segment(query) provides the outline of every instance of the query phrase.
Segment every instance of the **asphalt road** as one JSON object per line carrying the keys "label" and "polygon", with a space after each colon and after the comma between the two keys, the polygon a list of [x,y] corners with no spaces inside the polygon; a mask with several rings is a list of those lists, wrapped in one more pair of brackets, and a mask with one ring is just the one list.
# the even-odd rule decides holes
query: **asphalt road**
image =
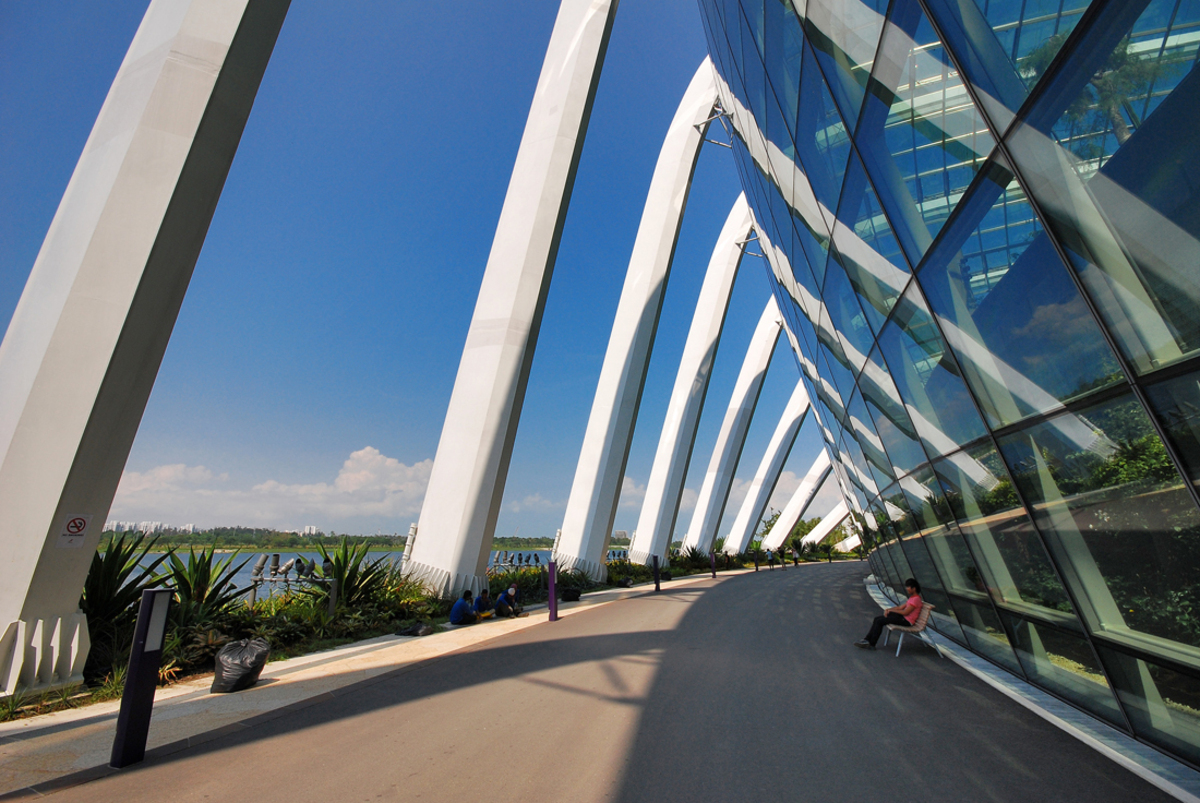
{"label": "asphalt road", "polygon": [[906,645],[902,658],[852,647],[878,610],[861,587],[865,564],[816,565],[719,579],[613,603],[496,639],[386,676],[329,700],[52,796],[62,803],[148,800],[285,803],[411,800],[480,802],[525,801],[844,801],[878,799],[909,801],[1170,801],[1170,797],[1012,702],[921,644]]}

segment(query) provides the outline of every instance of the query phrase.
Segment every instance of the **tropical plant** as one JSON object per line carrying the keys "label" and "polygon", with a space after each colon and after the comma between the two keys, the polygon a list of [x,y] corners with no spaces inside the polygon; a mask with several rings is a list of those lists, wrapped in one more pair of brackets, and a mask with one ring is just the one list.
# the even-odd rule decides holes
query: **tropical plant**
{"label": "tropical plant", "polygon": [[171,553],[167,552],[152,559],[150,554],[156,543],[156,538],[147,539],[144,534],[122,533],[93,556],[79,604],[80,610],[86,615],[92,643],[83,673],[90,681],[102,678],[114,665],[127,662],[132,643],[137,608],[143,591],[160,586],[164,578],[155,572]]}
{"label": "tropical plant", "polygon": [[[382,599],[387,592],[391,575],[391,566],[386,556],[373,561],[368,561],[369,545],[364,542],[352,546],[344,536],[339,546],[331,551],[318,541],[317,548],[324,562],[321,572],[322,576],[336,581],[338,608],[355,607]],[[320,598],[328,595],[328,588],[323,586],[313,586],[309,593]]]}
{"label": "tropical plant", "polygon": [[174,626],[182,630],[207,625],[221,625],[233,604],[241,593],[232,580],[249,559],[235,565],[236,551],[218,560],[215,545],[197,551],[191,547],[186,562],[175,553],[169,553],[167,582],[175,587],[175,603],[172,607],[170,617]]}

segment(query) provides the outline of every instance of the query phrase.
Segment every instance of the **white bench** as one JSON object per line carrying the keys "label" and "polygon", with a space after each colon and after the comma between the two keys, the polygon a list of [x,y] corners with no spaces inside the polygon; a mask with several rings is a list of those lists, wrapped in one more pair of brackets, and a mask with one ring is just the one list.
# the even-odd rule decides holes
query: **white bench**
{"label": "white bench", "polygon": [[932,610],[935,606],[929,603],[923,603],[921,611],[917,620],[913,625],[909,626],[890,624],[886,625],[887,633],[885,637],[884,646],[888,646],[890,639],[891,632],[895,631],[900,633],[895,657],[899,656],[905,634],[912,633],[931,646],[937,651],[938,657],[942,657],[939,647],[934,640],[924,633]]}

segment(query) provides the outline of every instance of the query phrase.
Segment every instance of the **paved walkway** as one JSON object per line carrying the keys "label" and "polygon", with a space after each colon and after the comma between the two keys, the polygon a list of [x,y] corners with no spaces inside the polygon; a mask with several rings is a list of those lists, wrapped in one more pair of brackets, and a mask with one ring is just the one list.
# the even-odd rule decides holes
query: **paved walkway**
{"label": "paved walkway", "polygon": [[[439,639],[453,650],[427,660],[361,670],[363,677],[317,697],[243,718],[188,745],[178,740],[140,766],[57,792],[55,801],[216,800],[239,796],[259,801],[442,800],[700,801],[744,798],[759,801],[896,799],[1022,801],[1167,801],[1170,797],[1013,702],[929,648],[914,644],[900,659],[851,647],[878,609],[861,585],[865,565],[847,562],[671,583],[659,594],[638,594],[610,604],[581,608],[553,625],[533,616],[488,632],[483,625],[412,642],[436,653]],[[42,739],[59,739],[66,754],[74,733],[99,724],[62,722],[49,733],[28,732],[0,746],[0,771]],[[250,702],[277,684],[224,698]],[[319,674],[342,667],[337,662],[305,670]],[[152,731],[173,722],[157,714]],[[403,645],[374,648],[377,655]]]}

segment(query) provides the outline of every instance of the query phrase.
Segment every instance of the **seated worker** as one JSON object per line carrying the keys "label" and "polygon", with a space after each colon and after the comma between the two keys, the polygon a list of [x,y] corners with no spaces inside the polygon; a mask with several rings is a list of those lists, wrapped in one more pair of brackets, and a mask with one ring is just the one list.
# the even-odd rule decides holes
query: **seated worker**
{"label": "seated worker", "polygon": [[904,581],[908,599],[902,604],[885,610],[883,615],[875,617],[870,630],[865,638],[855,642],[855,646],[866,649],[874,649],[885,626],[890,625],[911,626],[915,624],[922,610],[923,600],[920,594],[920,584],[913,578],[909,578]]}
{"label": "seated worker", "polygon": [[503,617],[514,618],[524,615],[522,607],[517,604],[515,586],[511,586],[498,597],[495,607],[495,613],[497,617]]}
{"label": "seated worker", "polygon": [[478,617],[472,608],[472,592],[469,590],[465,590],[461,598],[453,604],[450,614],[450,623],[456,625],[467,625],[477,623]]}
{"label": "seated worker", "polygon": [[474,603],[474,611],[480,621],[494,617],[493,602],[488,588],[483,588]]}

